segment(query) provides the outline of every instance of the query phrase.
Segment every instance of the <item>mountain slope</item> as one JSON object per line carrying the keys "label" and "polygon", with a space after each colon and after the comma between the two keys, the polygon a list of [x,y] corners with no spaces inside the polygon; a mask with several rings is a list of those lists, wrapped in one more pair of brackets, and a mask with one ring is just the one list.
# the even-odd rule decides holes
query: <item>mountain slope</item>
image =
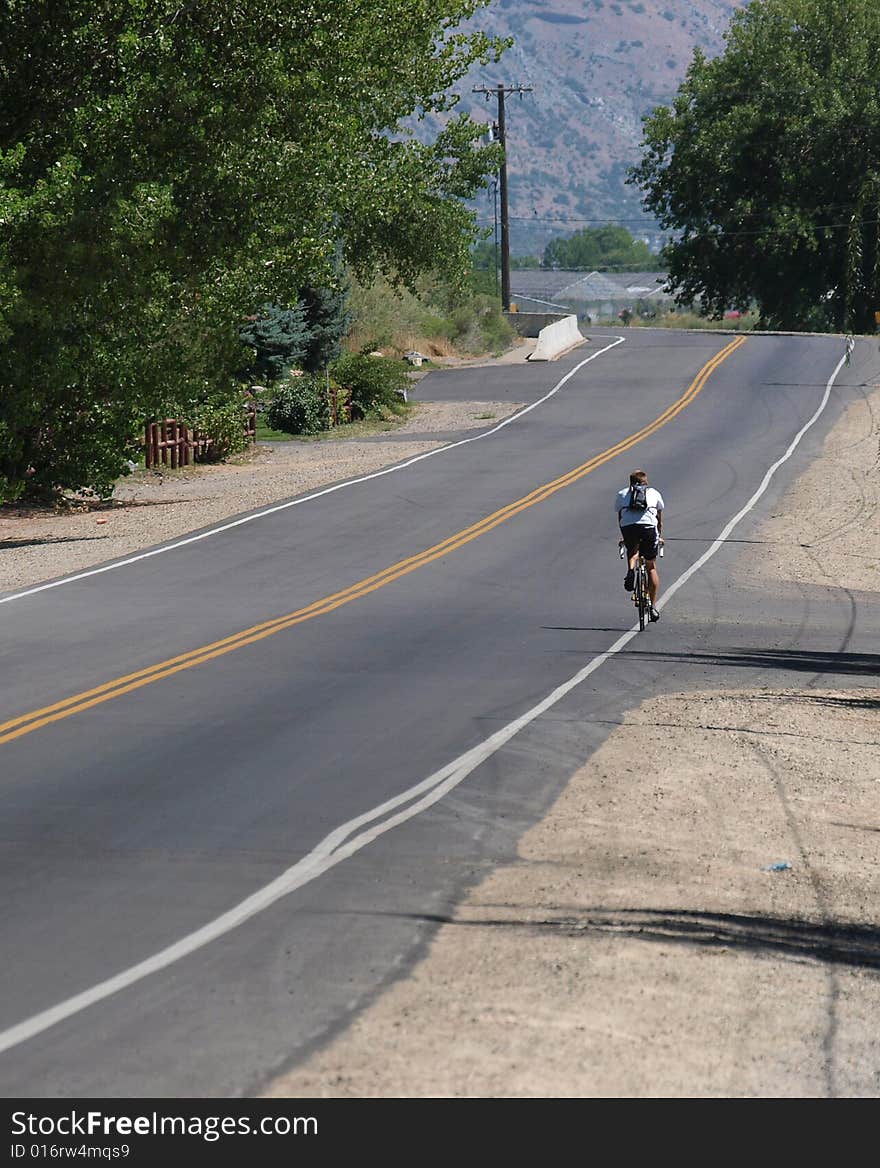
{"label": "mountain slope", "polygon": [[[474,70],[460,86],[460,108],[489,123],[496,119],[496,101],[471,92],[473,85],[531,85],[532,93],[506,99],[512,251],[516,254],[538,253],[552,235],[568,234],[595,221],[625,222],[635,235],[657,244],[657,232],[641,206],[639,191],[625,185],[627,167],[639,159],[643,116],[656,105],[668,102],[681,82],[697,45],[710,57],[723,50],[723,35],[735,10],[744,6],[741,0],[495,0],[467,25],[515,40],[496,67]],[[477,203],[482,224],[494,223],[492,191]]]}

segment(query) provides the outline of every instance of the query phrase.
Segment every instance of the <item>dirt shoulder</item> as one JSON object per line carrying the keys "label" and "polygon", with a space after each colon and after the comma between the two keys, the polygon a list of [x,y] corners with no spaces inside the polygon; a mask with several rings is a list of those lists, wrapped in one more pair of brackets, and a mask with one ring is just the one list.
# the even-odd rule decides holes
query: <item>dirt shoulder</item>
{"label": "dirt shoulder", "polygon": [[[468,894],[410,975],[392,986],[340,1036],[266,1091],[269,1097],[807,1097],[880,1095],[880,742],[880,694],[876,687],[840,691],[813,684],[806,691],[776,688],[663,695],[639,706],[575,775],[547,816],[521,839],[517,862],[498,869]],[[738,564],[743,579],[765,588],[803,573],[833,587],[852,588],[880,563],[877,493],[880,393],[876,390],[848,410],[787,502],[761,533],[761,553]],[[767,558],[767,545],[783,535],[785,544],[808,543],[793,556]],[[651,771],[633,765],[632,759],[656,759]]]}

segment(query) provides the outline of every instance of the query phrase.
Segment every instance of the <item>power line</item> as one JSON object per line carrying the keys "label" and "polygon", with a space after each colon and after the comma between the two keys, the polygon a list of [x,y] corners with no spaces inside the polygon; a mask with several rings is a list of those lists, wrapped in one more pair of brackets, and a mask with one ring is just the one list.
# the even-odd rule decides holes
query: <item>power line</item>
{"label": "power line", "polygon": [[[768,227],[755,229],[730,230],[719,224],[711,225],[709,230],[714,230],[726,239],[747,236],[757,236],[766,234],[770,230],[781,236],[785,233],[768,225]],[[851,219],[840,223],[832,223],[828,222],[808,225],[815,231],[826,230],[850,229],[855,226],[867,226],[880,224],[880,219],[863,219],[855,220]]]}
{"label": "power line", "polygon": [[[511,220],[538,223],[571,222],[596,223],[612,226],[630,222],[654,222],[658,232],[671,233],[681,228],[660,228],[653,219],[645,221],[626,219],[604,220],[557,219],[553,218],[521,216],[510,216]],[[824,222],[809,224],[815,230],[834,230],[856,226],[868,226],[880,223],[880,219],[862,219],[855,221],[850,219],[842,222]],[[725,238],[765,234],[772,225],[762,228],[732,230],[725,228],[723,224],[711,224],[708,229],[722,232]],[[477,217],[476,222],[488,222],[485,218]],[[783,234],[778,229],[776,234]]]}
{"label": "power line", "polygon": [[[542,223],[553,223],[557,222],[564,223],[593,223],[605,225],[620,225],[626,223],[655,223],[655,220],[648,218],[622,218],[608,219],[553,216],[521,216],[511,215],[510,219],[516,221]],[[477,222],[488,222],[487,218],[478,216]]]}
{"label": "power line", "polygon": [[603,263],[584,267],[579,266],[559,265],[553,268],[533,267],[514,267],[514,271],[521,273],[559,271],[585,273],[597,272],[601,274],[608,272],[634,272],[660,276],[666,274],[666,269],[656,271],[645,267],[645,263],[637,264],[627,264],[613,265]]}

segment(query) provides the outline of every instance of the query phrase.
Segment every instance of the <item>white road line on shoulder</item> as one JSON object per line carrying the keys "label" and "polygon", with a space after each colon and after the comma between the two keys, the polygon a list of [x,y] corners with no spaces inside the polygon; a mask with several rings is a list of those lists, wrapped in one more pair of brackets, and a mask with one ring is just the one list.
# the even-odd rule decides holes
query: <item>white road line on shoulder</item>
{"label": "white road line on shoulder", "polygon": [[851,350],[847,348],[844,355],[837,364],[826,385],[824,394],[815,412],[794,437],[784,454],[768,469],[756,491],[741,510],[730,520],[707,550],[666,590],[657,606],[660,610],[669,600],[717,551],[724,543],[737,525],[752,509],[765,492],[776,471],[791,457],[803,437],[819,418],[826,408],[833,385],[842,367],[849,361]]}
{"label": "white road line on shoulder", "polygon": [[496,426],[479,434],[415,456],[404,462],[355,478],[336,483],[305,496],[275,505],[180,540],[139,553],[122,560],[29,588],[0,599],[0,605],[42,592],[118,569],[201,541],[218,534],[349,487],[357,485],[407,468],[423,460],[489,437],[521,418],[551,398],[584,366],[623,342],[625,337],[617,337],[613,342],[582,360],[571,370],[544,396],[501,422]]}
{"label": "white road line on shoulder", "polygon": [[[0,1054],[193,953],[217,939],[329,870],[389,831],[411,819],[441,799],[522,730],[561,701],[610,658],[619,653],[639,632],[636,624],[606,650],[517,719],[410,789],[335,829],[308,854],[279,877],[219,917],[142,962],[0,1033]],[[660,604],[665,604],[723,545],[732,530],[764,494],[777,469],[790,458],[806,432],[815,424],[827,405],[834,382],[847,357],[843,357],[828,380],[820,406],[793,439],[784,455],[771,466],[747,504],[730,520],[708,550],[670,586]]]}

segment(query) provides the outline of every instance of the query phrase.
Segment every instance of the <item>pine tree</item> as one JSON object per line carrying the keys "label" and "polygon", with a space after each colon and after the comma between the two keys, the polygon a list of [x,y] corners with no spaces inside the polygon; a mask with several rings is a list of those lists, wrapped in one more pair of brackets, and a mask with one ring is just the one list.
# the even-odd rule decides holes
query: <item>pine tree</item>
{"label": "pine tree", "polygon": [[255,351],[255,358],[251,371],[256,377],[269,381],[276,380],[292,367],[302,365],[310,340],[305,307],[301,302],[290,308],[283,308],[274,304],[264,304],[260,310],[239,333],[240,340]]}
{"label": "pine tree", "polygon": [[308,286],[301,290],[300,299],[305,311],[306,328],[308,333],[302,366],[307,372],[315,372],[325,369],[341,352],[343,338],[351,323],[352,314],[349,308],[350,285],[344,276],[341,252],[337,251],[334,269],[336,278],[333,284],[318,287]]}

